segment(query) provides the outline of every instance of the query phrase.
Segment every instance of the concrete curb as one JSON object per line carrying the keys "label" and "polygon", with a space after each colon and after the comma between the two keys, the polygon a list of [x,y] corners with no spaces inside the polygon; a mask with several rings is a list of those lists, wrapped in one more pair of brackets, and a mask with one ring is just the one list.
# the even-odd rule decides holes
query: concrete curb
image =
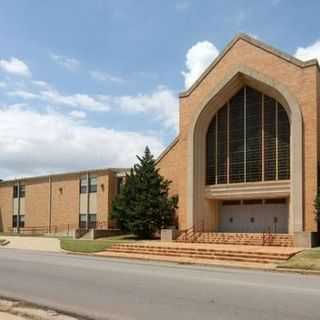
{"label": "concrete curb", "polygon": [[289,268],[277,267],[276,270],[277,272],[290,273],[295,273],[307,275],[315,275],[320,276],[320,271],[315,270],[299,269],[293,269]]}

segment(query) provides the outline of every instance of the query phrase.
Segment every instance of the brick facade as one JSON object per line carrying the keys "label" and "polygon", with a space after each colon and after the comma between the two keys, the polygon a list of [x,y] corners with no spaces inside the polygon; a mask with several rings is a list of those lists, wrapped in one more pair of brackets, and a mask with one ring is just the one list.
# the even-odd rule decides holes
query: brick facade
{"label": "brick facade", "polygon": [[[279,83],[288,90],[298,103],[302,117],[303,138],[302,155],[302,163],[303,181],[301,198],[303,202],[301,215],[303,220],[302,231],[311,232],[317,231],[317,226],[313,204],[317,191],[318,164],[319,158],[319,132],[318,128],[319,116],[319,65],[314,61],[303,63],[245,35],[240,35],[236,37],[190,89],[180,95],[180,120],[179,137],[175,144],[165,152],[164,156],[158,162],[161,172],[169,179],[174,181],[173,188],[174,192],[179,194],[179,213],[180,229],[184,229],[190,226],[188,222],[188,211],[193,210],[188,204],[190,199],[195,196],[189,192],[191,170],[188,164],[189,158],[198,156],[189,153],[190,145],[190,133],[195,122],[196,117],[204,106],[215,89],[219,88],[228,75],[234,70],[248,69],[269,79],[271,83]],[[218,94],[213,97],[225,102],[223,95],[228,95],[228,90],[221,90],[221,98]],[[237,81],[243,81],[240,72]],[[202,212],[195,212],[194,215],[200,215]],[[227,83],[223,89],[229,85]]]}
{"label": "brick facade", "polygon": [[13,207],[13,202],[18,200],[13,198],[13,187],[19,183],[25,186],[25,195],[22,199],[24,210],[20,212],[25,218],[25,228],[46,228],[52,232],[62,232],[79,228],[80,200],[80,177],[86,175],[97,177],[97,192],[89,194],[96,203],[92,204],[92,208],[96,208],[95,212],[98,224],[103,222],[104,227],[110,227],[110,213],[112,200],[117,195],[117,182],[119,170],[114,171],[107,169],[104,170],[94,170],[83,172],[70,173],[8,181],[0,182],[0,232],[8,232],[12,229]]}

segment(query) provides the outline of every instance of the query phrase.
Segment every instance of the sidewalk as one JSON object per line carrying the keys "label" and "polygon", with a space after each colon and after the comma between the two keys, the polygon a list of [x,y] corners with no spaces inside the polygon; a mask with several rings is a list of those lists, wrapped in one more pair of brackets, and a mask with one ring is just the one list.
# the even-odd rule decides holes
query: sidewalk
{"label": "sidewalk", "polygon": [[6,245],[3,247],[6,248],[22,249],[31,250],[48,251],[55,252],[59,252],[61,251],[60,244],[60,240],[55,238],[39,237],[30,237],[22,236],[24,237],[14,236],[1,236],[0,239],[4,239],[10,242]]}
{"label": "sidewalk", "polygon": [[24,303],[25,302],[20,302],[3,299],[0,299],[0,320],[79,320],[82,318],[68,316],[58,312],[44,308],[39,307]]}
{"label": "sidewalk", "polygon": [[25,320],[25,318],[22,318],[22,317],[9,314],[8,313],[0,312],[0,319],[3,320]]}

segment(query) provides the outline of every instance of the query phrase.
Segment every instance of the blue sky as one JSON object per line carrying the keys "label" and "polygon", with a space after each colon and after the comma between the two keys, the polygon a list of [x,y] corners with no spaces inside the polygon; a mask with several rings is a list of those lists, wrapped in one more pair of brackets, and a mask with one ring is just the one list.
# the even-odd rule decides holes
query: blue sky
{"label": "blue sky", "polygon": [[135,160],[135,156],[148,144],[156,155],[177,135],[178,93],[190,85],[233,37],[239,32],[245,32],[282,50],[303,59],[320,58],[320,34],[317,17],[320,7],[320,1],[308,1],[307,5],[300,1],[271,0],[266,2],[256,1],[211,1],[173,0],[161,1],[129,0],[81,1],[3,0],[0,5],[0,115],[2,119],[0,126],[0,142],[2,151],[0,157],[0,177],[6,178],[99,167],[118,167],[131,165]]}

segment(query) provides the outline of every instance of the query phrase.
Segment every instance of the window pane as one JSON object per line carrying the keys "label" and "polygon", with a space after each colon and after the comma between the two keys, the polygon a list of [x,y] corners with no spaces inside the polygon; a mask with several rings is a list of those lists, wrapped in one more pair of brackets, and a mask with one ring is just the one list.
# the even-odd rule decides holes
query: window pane
{"label": "window pane", "polygon": [[223,108],[218,111],[218,136],[217,143],[218,141],[217,148],[217,177],[218,183],[222,184],[223,183],[227,183],[227,157],[228,147],[227,143],[228,135],[227,131],[228,121],[228,107],[226,104]]}
{"label": "window pane", "polygon": [[20,228],[24,228],[25,226],[25,216],[24,215],[20,215],[19,220],[19,224]]}
{"label": "window pane", "polygon": [[12,220],[12,227],[15,228],[17,227],[17,215],[13,215]]}
{"label": "window pane", "polygon": [[276,178],[276,118],[276,101],[268,96],[264,96],[264,179],[268,181],[269,180],[275,180]]}
{"label": "window pane", "polygon": [[229,135],[230,137],[229,143],[230,173],[230,183],[243,182],[244,180],[244,89],[241,89],[230,101],[230,116],[229,125],[230,131]]}
{"label": "window pane", "polygon": [[89,177],[89,192],[97,192],[97,178],[95,177]]}
{"label": "window pane", "polygon": [[86,228],[87,224],[87,215],[85,214],[80,214],[79,219],[79,227],[82,228]]}
{"label": "window pane", "polygon": [[290,179],[290,126],[288,117],[286,112],[284,108],[278,103],[278,179],[281,180]]}
{"label": "window pane", "polygon": [[206,180],[207,185],[211,185],[215,184],[216,172],[216,122],[216,118],[215,116],[212,120],[208,129],[207,136],[207,182]]}
{"label": "window pane", "polygon": [[124,183],[124,177],[117,177],[117,193],[118,195],[121,191],[123,187]]}
{"label": "window pane", "polygon": [[262,177],[262,135],[262,120],[261,116],[262,106],[262,94],[255,90],[248,87],[246,89],[246,181],[248,182],[261,181]]}
{"label": "window pane", "polygon": [[86,193],[87,191],[87,178],[86,176],[82,176],[81,178],[80,176],[80,193]]}
{"label": "window pane", "polygon": [[89,214],[89,228],[96,228],[96,214]]}
{"label": "window pane", "polygon": [[13,187],[13,198],[18,198],[18,187],[19,186],[15,185]]}
{"label": "window pane", "polygon": [[25,197],[25,185],[20,185],[20,197],[23,198]]}

